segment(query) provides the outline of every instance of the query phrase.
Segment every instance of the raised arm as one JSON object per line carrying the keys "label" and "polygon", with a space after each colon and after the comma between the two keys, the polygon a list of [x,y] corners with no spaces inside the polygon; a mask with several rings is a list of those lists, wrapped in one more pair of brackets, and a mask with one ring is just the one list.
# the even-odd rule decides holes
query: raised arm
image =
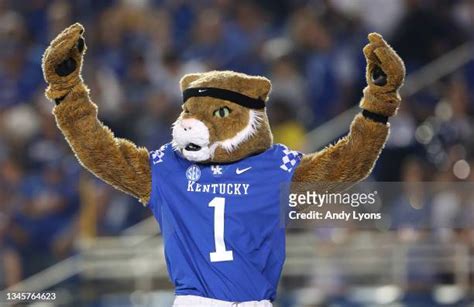
{"label": "raised arm", "polygon": [[[364,95],[359,106],[364,110],[355,117],[351,125],[349,134],[334,144],[318,152],[310,154],[304,156],[293,177],[293,182],[310,183],[322,183],[322,188],[328,183],[328,188],[333,191],[342,188],[348,188],[348,183],[354,183],[366,178],[370,173],[386,141],[389,131],[388,117],[395,114],[401,101],[399,90],[403,83],[405,72],[405,68],[403,62],[396,53],[383,39],[378,33],[370,33],[369,38],[369,44],[365,46],[363,51],[367,61],[366,77],[368,85],[364,90]],[[329,185],[329,183],[347,183],[343,184]]]}
{"label": "raised arm", "polygon": [[144,148],[140,148],[128,140],[116,138],[108,127],[104,126],[97,118],[97,107],[90,99],[88,90],[81,77],[81,71],[83,59],[86,48],[83,37],[84,29],[80,24],[76,23],[65,30],[53,40],[43,56],[43,73],[48,86],[46,93],[47,98],[56,102],[53,112],[58,126],[81,164],[98,177],[116,188],[137,198],[144,204],[149,200],[151,188],[151,176],[148,157],[148,151]]}

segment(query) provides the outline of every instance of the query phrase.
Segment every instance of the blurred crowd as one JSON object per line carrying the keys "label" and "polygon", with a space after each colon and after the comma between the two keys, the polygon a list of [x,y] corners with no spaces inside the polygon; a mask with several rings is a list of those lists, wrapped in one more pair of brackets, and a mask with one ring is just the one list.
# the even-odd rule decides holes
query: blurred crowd
{"label": "blurred crowd", "polygon": [[[51,112],[52,104],[44,98],[45,85],[41,70],[41,57],[50,40],[67,26],[79,20],[85,27],[87,49],[84,77],[100,110],[100,117],[118,136],[131,139],[139,145],[154,149],[170,140],[170,126],[180,111],[181,97],[178,84],[181,75],[190,72],[227,69],[267,76],[273,83],[269,113],[276,140],[296,149],[304,149],[306,132],[318,126],[359,102],[365,82],[365,62],[362,52],[369,32],[377,31],[383,34],[405,61],[408,73],[413,72],[458,46],[472,40],[474,32],[474,0],[408,0],[393,1],[375,0],[264,0],[256,1],[206,0],[202,1],[180,0],[52,0],[34,0],[26,1],[0,0],[0,289],[36,272],[75,252],[74,243],[80,234],[99,235],[114,235],[150,214],[134,200],[113,190],[82,170],[56,127]],[[382,181],[466,181],[474,181],[473,120],[474,60],[419,92],[405,99],[397,117],[391,120],[392,135],[373,175],[374,179]]]}

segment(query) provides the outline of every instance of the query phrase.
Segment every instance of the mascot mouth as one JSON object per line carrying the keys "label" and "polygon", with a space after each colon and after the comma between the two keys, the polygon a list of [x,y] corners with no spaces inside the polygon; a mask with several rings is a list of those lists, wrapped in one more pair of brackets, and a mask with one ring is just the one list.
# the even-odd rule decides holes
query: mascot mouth
{"label": "mascot mouth", "polygon": [[212,158],[213,152],[214,149],[210,147],[210,141],[209,130],[205,124],[201,121],[193,118],[184,119],[178,118],[178,119],[173,126],[172,136],[173,134],[173,147],[181,153],[187,160],[199,162],[208,160]]}
{"label": "mascot mouth", "polygon": [[201,150],[202,147],[193,143],[190,143],[186,145],[184,149],[187,151],[197,151]]}

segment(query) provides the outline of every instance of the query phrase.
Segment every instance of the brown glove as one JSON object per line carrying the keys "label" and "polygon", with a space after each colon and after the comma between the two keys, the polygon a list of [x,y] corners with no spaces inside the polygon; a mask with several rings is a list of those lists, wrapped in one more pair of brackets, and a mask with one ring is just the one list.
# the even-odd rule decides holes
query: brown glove
{"label": "brown glove", "polygon": [[364,96],[359,106],[365,110],[386,117],[395,115],[401,100],[399,90],[404,81],[405,75],[405,67],[403,61],[378,33],[370,33],[368,36],[369,42],[363,50],[367,62],[366,77],[368,85],[364,90]]}
{"label": "brown glove", "polygon": [[44,77],[48,85],[45,93],[47,98],[57,102],[61,100],[76,86],[82,83],[81,71],[82,67],[83,59],[86,49],[85,41],[83,37],[84,29],[81,24],[75,23],[59,34],[51,43],[43,55],[42,66]]}

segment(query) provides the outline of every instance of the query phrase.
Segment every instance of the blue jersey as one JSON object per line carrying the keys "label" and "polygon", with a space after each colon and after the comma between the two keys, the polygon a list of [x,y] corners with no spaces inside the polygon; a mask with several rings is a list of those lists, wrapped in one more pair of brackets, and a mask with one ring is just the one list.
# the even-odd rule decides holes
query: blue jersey
{"label": "blue jersey", "polygon": [[149,206],[160,225],[164,242],[165,256],[169,275],[176,288],[176,295],[193,295],[234,302],[275,299],[277,286],[285,258],[285,230],[280,219],[280,190],[291,181],[292,175],[300,160],[301,154],[282,145],[274,145],[266,151],[231,164],[200,164],[189,161],[167,144],[149,154],[152,173],[152,190]]}

